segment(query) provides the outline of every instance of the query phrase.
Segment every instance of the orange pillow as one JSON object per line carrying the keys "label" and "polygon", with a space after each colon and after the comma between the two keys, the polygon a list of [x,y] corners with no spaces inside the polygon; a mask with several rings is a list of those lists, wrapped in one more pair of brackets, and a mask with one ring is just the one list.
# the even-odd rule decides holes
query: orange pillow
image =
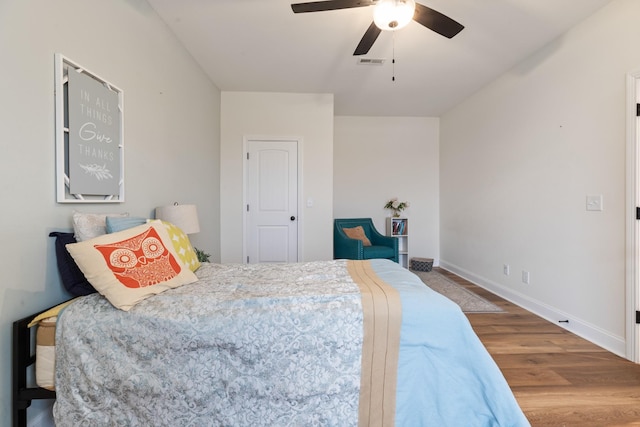
{"label": "orange pillow", "polygon": [[362,226],[358,226],[353,228],[343,228],[343,232],[350,238],[360,240],[363,242],[363,246],[371,246],[371,242],[367,237]]}

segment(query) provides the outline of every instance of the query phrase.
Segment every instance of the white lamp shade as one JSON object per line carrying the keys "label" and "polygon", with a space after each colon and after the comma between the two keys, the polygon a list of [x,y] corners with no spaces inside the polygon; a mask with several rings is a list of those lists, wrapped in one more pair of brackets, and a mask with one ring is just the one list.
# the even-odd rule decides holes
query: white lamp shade
{"label": "white lamp shade", "polygon": [[191,234],[198,233],[200,230],[196,205],[180,205],[176,203],[176,204],[169,206],[157,207],[155,210],[156,219],[158,219],[172,223],[182,230],[186,234]]}
{"label": "white lamp shade", "polygon": [[403,28],[412,20],[415,12],[415,0],[380,0],[374,7],[374,21],[377,27],[382,30],[393,31]]}

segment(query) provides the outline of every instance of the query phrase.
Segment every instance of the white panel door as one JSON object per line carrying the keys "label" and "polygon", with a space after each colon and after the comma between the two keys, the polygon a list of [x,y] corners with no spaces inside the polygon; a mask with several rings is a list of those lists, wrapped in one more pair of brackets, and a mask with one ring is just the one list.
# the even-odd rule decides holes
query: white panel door
{"label": "white panel door", "polygon": [[249,140],[247,144],[247,164],[246,249],[247,257],[246,262],[251,263],[278,262],[298,262],[298,202],[297,198],[298,186],[297,141],[275,141]]}

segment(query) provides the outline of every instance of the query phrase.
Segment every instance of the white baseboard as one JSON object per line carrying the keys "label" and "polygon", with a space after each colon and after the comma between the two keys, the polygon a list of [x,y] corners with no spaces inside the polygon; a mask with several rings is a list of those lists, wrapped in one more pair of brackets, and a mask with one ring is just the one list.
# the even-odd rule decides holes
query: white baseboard
{"label": "white baseboard", "polygon": [[[598,327],[539,301],[482,277],[444,260],[440,259],[440,267],[453,273],[545,319],[619,356],[626,358],[626,343],[624,337],[614,335]],[[559,323],[559,320],[568,320],[568,323]]]}

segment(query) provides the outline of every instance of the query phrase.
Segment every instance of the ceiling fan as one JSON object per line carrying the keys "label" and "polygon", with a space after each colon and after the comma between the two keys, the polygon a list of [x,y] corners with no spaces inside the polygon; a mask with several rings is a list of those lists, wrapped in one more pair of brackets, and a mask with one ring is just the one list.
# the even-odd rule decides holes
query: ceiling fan
{"label": "ceiling fan", "polygon": [[374,20],[365,33],[355,50],[353,55],[364,55],[368,52],[378,37],[382,30],[394,31],[407,25],[412,19],[420,24],[445,37],[452,38],[464,28],[460,23],[435,10],[411,0],[325,0],[291,4],[294,13],[303,13],[324,11],[371,6],[375,6],[374,13]]}

